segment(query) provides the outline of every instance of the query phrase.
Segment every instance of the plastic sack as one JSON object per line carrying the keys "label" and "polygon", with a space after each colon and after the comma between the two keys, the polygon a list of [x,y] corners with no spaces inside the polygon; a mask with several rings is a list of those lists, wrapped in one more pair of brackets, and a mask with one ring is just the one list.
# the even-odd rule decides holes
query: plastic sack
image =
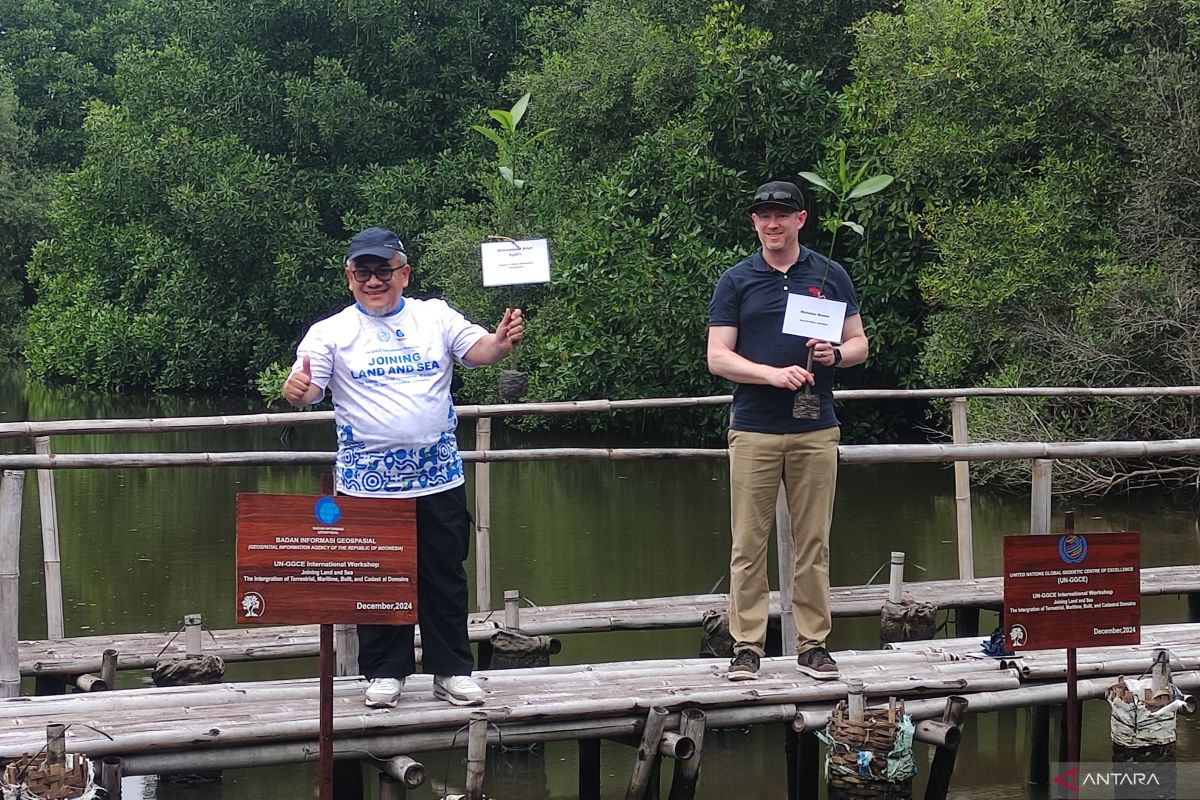
{"label": "plastic sack", "polygon": [[1135,748],[1175,743],[1176,739],[1176,712],[1185,704],[1182,695],[1174,685],[1169,686],[1170,696],[1151,697],[1149,704],[1146,698],[1153,684],[1152,678],[1120,680],[1106,691],[1106,697],[1111,709],[1110,734],[1113,743],[1124,747]]}

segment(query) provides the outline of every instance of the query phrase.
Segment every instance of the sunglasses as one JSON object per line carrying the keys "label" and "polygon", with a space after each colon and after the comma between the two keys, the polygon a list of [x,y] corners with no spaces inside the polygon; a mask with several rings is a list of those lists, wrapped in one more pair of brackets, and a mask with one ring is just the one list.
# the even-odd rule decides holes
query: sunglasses
{"label": "sunglasses", "polygon": [[785,191],[769,191],[756,194],[753,200],[754,203],[781,202],[789,204],[798,204],[798,200],[792,193]]}
{"label": "sunglasses", "polygon": [[390,281],[393,274],[398,269],[388,266],[383,266],[372,270],[364,268],[356,268],[351,271],[351,275],[356,282],[361,283],[367,282],[374,276],[385,282]]}

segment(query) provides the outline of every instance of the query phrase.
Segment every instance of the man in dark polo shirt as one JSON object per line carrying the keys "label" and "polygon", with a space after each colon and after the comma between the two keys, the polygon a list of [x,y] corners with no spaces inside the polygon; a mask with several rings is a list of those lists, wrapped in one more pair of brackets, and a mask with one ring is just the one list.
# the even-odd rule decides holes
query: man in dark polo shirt
{"label": "man in dark polo shirt", "polygon": [[[864,363],[869,350],[852,281],[843,267],[800,245],[798,236],[807,219],[803,194],[793,183],[773,181],[759,187],[748,210],[762,248],[725,272],[719,280],[710,305],[707,359],[710,372],[735,382],[729,438],[732,540],[729,624],[735,652],[726,676],[732,680],[755,679],[764,650],[768,617],[767,551],[781,479],[785,487],[795,553],[792,606],[797,635],[798,670],[818,679],[837,678],[837,666],[825,647],[831,624],[829,605],[828,542],[833,509],[840,427],[832,406],[833,369]],[[798,294],[846,303],[846,311],[839,344],[782,332],[789,294]],[[795,395],[810,384],[821,402],[816,420],[793,417]],[[812,370],[805,368],[812,350]]]}

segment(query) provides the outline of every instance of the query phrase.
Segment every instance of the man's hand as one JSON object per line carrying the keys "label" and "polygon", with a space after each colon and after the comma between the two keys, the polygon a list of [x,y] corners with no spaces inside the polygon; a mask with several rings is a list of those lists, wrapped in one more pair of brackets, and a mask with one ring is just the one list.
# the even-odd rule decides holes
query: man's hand
{"label": "man's hand", "polygon": [[511,352],[513,346],[523,338],[523,318],[522,311],[518,308],[512,309],[506,308],[504,315],[495,332],[496,345],[505,353]]}
{"label": "man's hand", "polygon": [[813,361],[824,366],[834,366],[835,358],[834,350],[835,346],[830,342],[824,340],[814,339],[807,340],[807,346],[813,350]]}
{"label": "man's hand", "polygon": [[283,395],[289,404],[295,407],[300,407],[311,403],[309,396],[315,388],[312,384],[310,357],[306,355],[303,359],[301,370],[292,373],[285,382],[283,389]]}
{"label": "man's hand", "polygon": [[797,365],[780,368],[766,368],[771,370],[767,377],[767,383],[773,387],[791,390],[798,390],[806,384],[815,384],[815,379],[813,373]]}
{"label": "man's hand", "polygon": [[523,337],[523,317],[520,308],[506,308],[502,319],[494,332],[479,339],[466,354],[463,360],[466,365],[473,366],[496,364],[511,353],[514,347]]}

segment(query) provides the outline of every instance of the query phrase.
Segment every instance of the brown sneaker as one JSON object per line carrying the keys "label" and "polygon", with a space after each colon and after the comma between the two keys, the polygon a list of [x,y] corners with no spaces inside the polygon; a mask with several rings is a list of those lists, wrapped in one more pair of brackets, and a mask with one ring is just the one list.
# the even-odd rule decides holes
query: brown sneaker
{"label": "brown sneaker", "polygon": [[757,679],[760,665],[760,657],[752,650],[743,650],[735,654],[726,673],[727,679],[734,681]]}
{"label": "brown sneaker", "polygon": [[835,679],[839,677],[837,664],[824,647],[817,647],[797,655],[797,669],[802,672],[814,678],[821,680]]}

